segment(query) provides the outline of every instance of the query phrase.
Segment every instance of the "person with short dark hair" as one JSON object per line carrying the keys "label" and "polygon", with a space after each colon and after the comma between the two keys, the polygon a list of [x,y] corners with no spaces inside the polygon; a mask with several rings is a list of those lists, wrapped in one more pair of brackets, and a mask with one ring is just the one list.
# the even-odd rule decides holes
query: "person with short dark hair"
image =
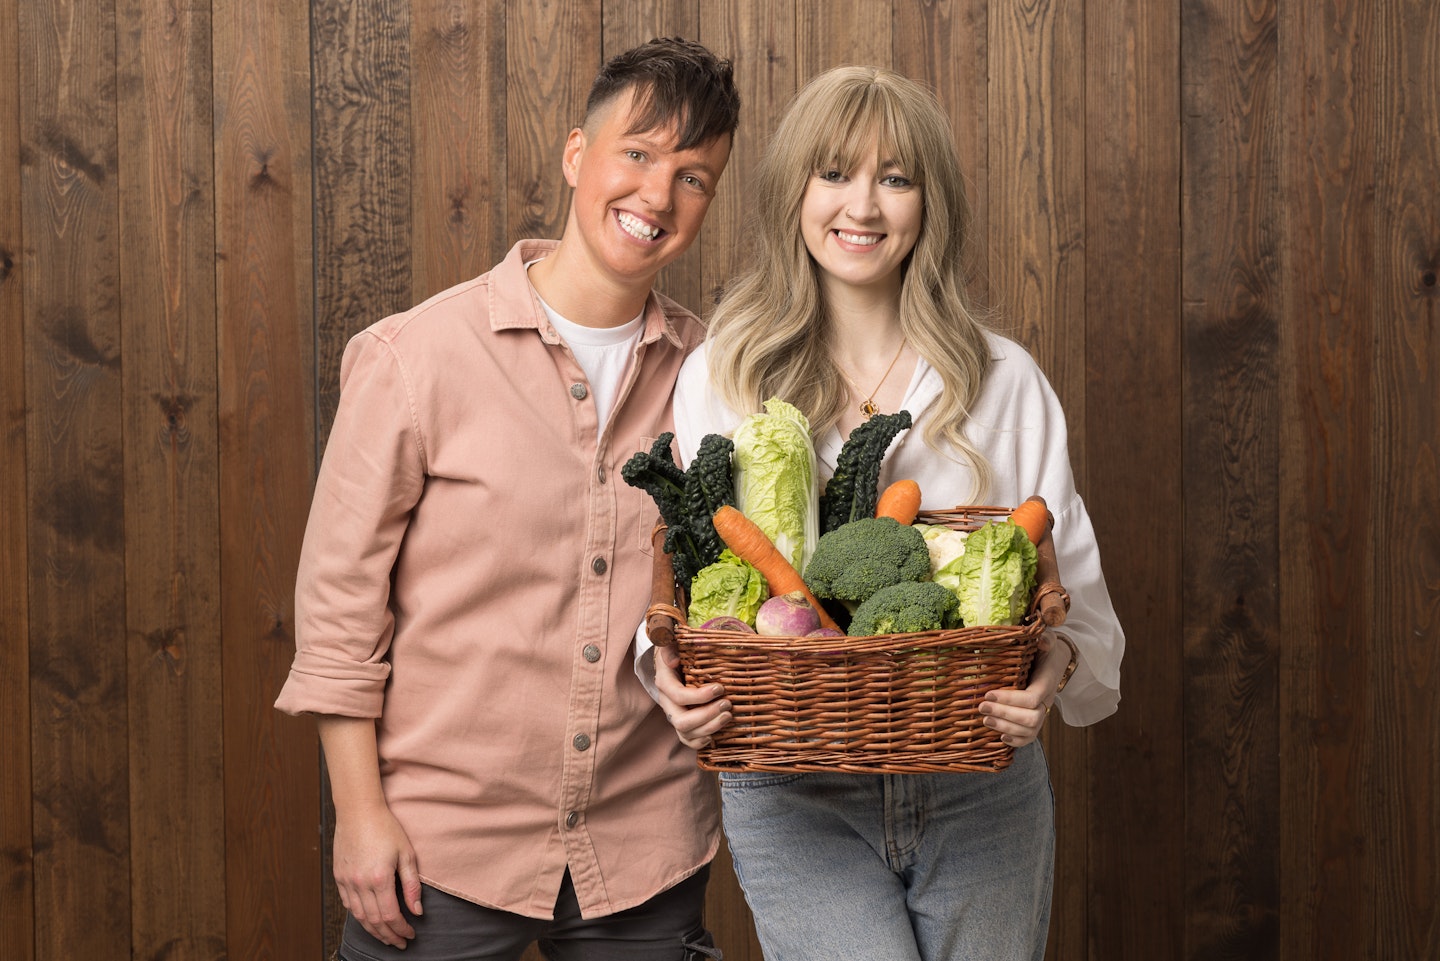
{"label": "person with short dark hair", "polygon": [[654,502],[619,478],[622,463],[672,426],[671,391],[682,361],[703,335],[696,316],[652,289],[656,274],[694,242],[727,162],[740,107],[730,64],[694,42],[655,39],[608,61],[595,81],[582,122],[566,138],[561,162],[573,199],[560,241],[522,240],[494,269],[362,331],[348,343],[341,369],[341,396],[315,490],[296,583],[296,658],[276,706],[289,714],[316,714],[336,810],[333,870],[348,917],[340,958],[514,961],[534,942],[549,959],[676,961],[718,956],[703,921],[703,889],[719,837],[715,793],[638,679],[630,644],[649,600]]}

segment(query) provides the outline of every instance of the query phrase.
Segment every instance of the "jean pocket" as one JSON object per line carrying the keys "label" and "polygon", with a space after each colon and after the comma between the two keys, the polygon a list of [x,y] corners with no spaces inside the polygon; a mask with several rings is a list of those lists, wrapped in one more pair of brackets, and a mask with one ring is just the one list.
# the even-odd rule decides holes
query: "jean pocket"
{"label": "jean pocket", "polygon": [[722,790],[773,787],[794,783],[806,776],[802,773],[794,772],[732,772],[720,771],[719,778]]}

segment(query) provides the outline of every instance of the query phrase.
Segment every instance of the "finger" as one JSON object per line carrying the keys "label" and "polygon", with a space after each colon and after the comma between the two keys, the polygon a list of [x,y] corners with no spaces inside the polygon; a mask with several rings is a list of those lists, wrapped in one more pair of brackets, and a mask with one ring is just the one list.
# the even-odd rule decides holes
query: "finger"
{"label": "finger", "polygon": [[399,871],[402,893],[410,912],[418,916],[424,914],[421,902],[421,884],[418,874],[418,868],[413,853],[408,851],[402,857],[400,862]]}

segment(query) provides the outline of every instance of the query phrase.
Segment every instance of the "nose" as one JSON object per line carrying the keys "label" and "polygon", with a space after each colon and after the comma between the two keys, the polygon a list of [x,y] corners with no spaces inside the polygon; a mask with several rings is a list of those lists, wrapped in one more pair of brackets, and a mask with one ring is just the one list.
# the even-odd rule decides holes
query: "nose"
{"label": "nose", "polygon": [[643,203],[650,209],[663,212],[670,210],[673,205],[673,178],[669,171],[657,166],[649,171],[642,180],[638,194]]}
{"label": "nose", "polygon": [[845,200],[845,212],[847,216],[856,221],[866,221],[874,218],[878,213],[878,204],[874,184],[867,182],[862,179],[858,178],[851,184]]}

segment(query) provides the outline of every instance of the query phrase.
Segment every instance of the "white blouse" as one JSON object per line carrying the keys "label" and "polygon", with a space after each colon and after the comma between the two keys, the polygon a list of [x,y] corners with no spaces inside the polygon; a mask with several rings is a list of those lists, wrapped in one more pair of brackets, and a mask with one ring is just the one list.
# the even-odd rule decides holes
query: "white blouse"
{"label": "white blouse", "polygon": [[[1073,482],[1063,409],[1042,371],[1021,345],[999,335],[988,334],[994,360],[965,427],[968,438],[991,464],[994,476],[985,503],[1013,507],[1032,494],[1042,495],[1054,516],[1054,538],[1060,577],[1073,602],[1061,631],[1074,642],[1079,652],[1077,669],[1058,699],[1064,721],[1075,726],[1089,725],[1115,712],[1119,699],[1119,672],[1125,641],[1106,587],[1092,524]],[[938,453],[925,442],[924,432],[942,388],[941,377],[923,360],[918,361],[902,406],[912,414],[913,427],[898,436],[885,457],[880,480],[881,489],[894,479],[912,478],[922,491],[922,509],[934,510],[973,505],[974,473],[955,455]],[[682,463],[689,463],[706,433],[729,434],[742,419],[719,400],[709,385],[706,346],[702,346],[689,356],[679,376],[674,397],[675,436]],[[844,438],[833,428],[816,443],[817,469],[822,487],[833,473]],[[639,656],[648,647],[641,632]]]}

